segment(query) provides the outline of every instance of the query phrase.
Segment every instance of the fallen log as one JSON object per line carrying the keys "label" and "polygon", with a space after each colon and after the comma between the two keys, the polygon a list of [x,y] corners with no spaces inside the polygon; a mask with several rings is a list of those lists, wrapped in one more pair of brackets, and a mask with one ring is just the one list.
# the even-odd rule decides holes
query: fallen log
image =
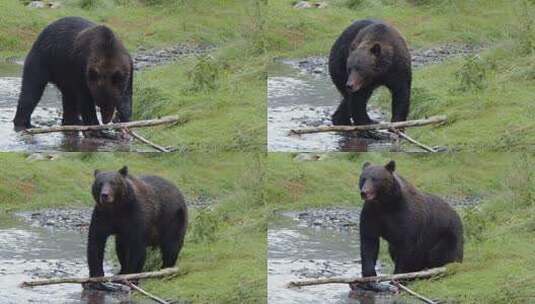
{"label": "fallen log", "polygon": [[39,128],[33,128],[22,130],[23,134],[28,134],[32,135],[37,134],[59,132],[67,132],[90,131],[104,130],[117,129],[121,129],[128,128],[128,129],[145,127],[154,126],[165,124],[171,124],[179,122],[180,118],[177,116],[167,116],[157,119],[143,120],[137,121],[114,123],[103,125],[72,125],[58,126]]}
{"label": "fallen log", "polygon": [[423,126],[427,125],[444,123],[447,119],[446,116],[434,116],[424,119],[395,122],[386,122],[375,124],[368,125],[348,126],[323,126],[299,129],[294,129],[290,130],[290,135],[297,135],[313,133],[328,132],[344,132],[365,131],[374,130],[397,129],[403,128]]}
{"label": "fallen log", "polygon": [[299,281],[293,281],[287,284],[288,288],[316,285],[327,284],[342,284],[361,283],[380,282],[387,281],[408,279],[423,278],[427,278],[435,276],[442,274],[446,272],[446,267],[439,267],[417,272],[395,274],[391,275],[387,275],[368,277],[342,278],[338,277],[330,278],[315,279]]}
{"label": "fallen log", "polygon": [[46,279],[22,282],[20,285],[22,287],[30,287],[47,285],[60,284],[79,284],[88,283],[111,282],[124,282],[125,280],[144,279],[161,277],[168,276],[178,273],[179,269],[176,267],[171,268],[166,268],[158,271],[148,272],[129,274],[109,276],[97,277],[78,277],[62,278]]}

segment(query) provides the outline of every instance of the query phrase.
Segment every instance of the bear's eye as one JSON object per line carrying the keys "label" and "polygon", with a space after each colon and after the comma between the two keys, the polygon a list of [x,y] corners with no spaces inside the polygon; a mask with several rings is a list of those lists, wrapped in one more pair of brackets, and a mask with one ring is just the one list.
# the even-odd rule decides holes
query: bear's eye
{"label": "bear's eye", "polygon": [[88,77],[90,81],[95,81],[97,80],[99,76],[97,71],[92,69],[90,71],[89,69]]}

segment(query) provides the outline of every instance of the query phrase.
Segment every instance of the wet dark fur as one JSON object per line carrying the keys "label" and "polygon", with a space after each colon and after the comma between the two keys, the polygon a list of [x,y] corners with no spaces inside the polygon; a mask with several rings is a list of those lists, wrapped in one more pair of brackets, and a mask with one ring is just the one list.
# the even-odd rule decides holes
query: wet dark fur
{"label": "wet dark fur", "polygon": [[463,229],[461,220],[457,213],[443,200],[437,196],[420,191],[400,176],[394,173],[395,163],[391,162],[386,166],[374,166],[365,164],[360,179],[360,189],[364,189],[366,182],[376,195],[376,199],[369,201],[365,201],[360,217],[360,229],[362,272],[363,276],[376,276],[375,267],[379,249],[379,237],[384,238],[388,242],[390,255],[395,265],[394,273],[406,273],[444,265],[451,262],[462,262],[463,256]]}
{"label": "wet dark fur", "polygon": [[[121,265],[120,274],[135,273],[141,272],[145,263],[146,247],[159,247],[162,255],[162,268],[171,267],[175,265],[179,253],[183,245],[188,219],[186,205],[183,196],[175,185],[157,176],[142,176],[136,177],[128,175],[126,167],[117,172],[105,172],[95,171],[95,180],[91,190],[96,203],[93,213],[89,230],[87,249],[88,264],[91,277],[104,276],[103,259],[106,240],[111,235],[115,235],[117,256]],[[106,184],[110,185],[113,193],[113,202],[103,203],[100,198],[100,193]]]}
{"label": "wet dark fur", "polygon": [[[331,78],[343,98],[332,118],[333,125],[357,125],[374,123],[367,114],[367,103],[373,92],[378,86],[386,86],[392,94],[392,121],[406,121],[409,112],[411,83],[412,76],[411,71],[411,57],[406,42],[396,29],[378,20],[358,20],[348,27],[335,42],[331,50],[329,60],[329,70]],[[374,63],[356,67],[367,76],[366,85],[356,92],[349,92],[345,86],[348,79],[348,68],[354,68],[355,60],[348,62],[353,48],[366,49],[369,52],[361,52],[358,57],[366,63]],[[370,51],[375,43],[381,46],[381,53],[376,61]]]}
{"label": "wet dark fur", "polygon": [[[25,60],[23,74],[22,86],[14,123],[16,129],[22,129],[31,127],[31,115],[41,98],[44,88],[48,82],[55,84],[62,93],[63,115],[62,125],[69,125],[81,124],[80,115],[84,125],[92,125],[99,124],[96,112],[96,104],[100,107],[102,116],[110,119],[116,108],[118,121],[130,121],[132,106],[132,84],[133,70],[132,60],[126,49],[109,28],[99,25],[78,17],[67,17],[55,21],[44,29],[35,42]],[[87,79],[91,68],[99,69],[104,76],[96,80]]]}

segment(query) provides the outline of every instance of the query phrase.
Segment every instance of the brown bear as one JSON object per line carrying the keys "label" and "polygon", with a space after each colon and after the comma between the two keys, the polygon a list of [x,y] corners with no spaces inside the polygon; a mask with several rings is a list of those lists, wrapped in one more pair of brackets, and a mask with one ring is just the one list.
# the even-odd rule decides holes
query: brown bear
{"label": "brown bear", "polygon": [[379,20],[358,20],[344,30],[332,47],[329,58],[329,72],[332,80],[343,98],[332,118],[333,125],[359,125],[376,123],[367,114],[367,103],[373,92],[378,86],[386,86],[392,94],[392,122],[405,121],[409,113],[411,82],[411,58],[406,42],[400,33],[393,27]]}
{"label": "brown bear", "polygon": [[376,166],[366,162],[363,167],[359,182],[360,194],[364,202],[360,217],[360,245],[363,277],[376,276],[375,267],[379,249],[379,239],[383,238],[388,242],[390,255],[395,265],[394,273],[402,273],[418,271],[429,268],[442,266],[451,262],[463,262],[463,226],[459,216],[450,205],[437,196],[420,191],[395,172],[395,162],[391,161],[385,166]]}
{"label": "brown bear", "polygon": [[[138,273],[142,271],[145,261],[146,247],[159,247],[163,261],[162,268],[174,266],[183,244],[188,222],[187,208],[182,194],[176,186],[160,177],[154,176],[144,176],[134,177],[128,173],[128,168],[125,166],[117,172],[113,171],[105,172],[95,170],[94,174],[95,178],[92,188],[92,194],[96,204],[93,211],[89,230],[87,248],[87,255],[90,277],[99,277],[104,275],[103,266],[104,251],[107,238],[111,235],[115,235],[115,243],[116,251],[121,267],[119,274]],[[102,286],[86,285],[98,288]]]}
{"label": "brown bear", "polygon": [[128,52],[120,41],[109,28],[103,25],[97,25],[80,17],[67,17],[58,20],[46,27],[37,38],[24,62],[22,86],[14,122],[15,129],[20,130],[32,127],[31,120],[31,115],[41,98],[45,87],[48,82],[55,84],[62,94],[63,117],[62,125],[73,125],[80,124],[80,116],[84,125],[95,125],[99,124],[96,112],[96,105],[100,108],[102,123],[109,123],[117,110],[115,121],[125,122],[130,120],[132,109],[132,92],[133,62]]}

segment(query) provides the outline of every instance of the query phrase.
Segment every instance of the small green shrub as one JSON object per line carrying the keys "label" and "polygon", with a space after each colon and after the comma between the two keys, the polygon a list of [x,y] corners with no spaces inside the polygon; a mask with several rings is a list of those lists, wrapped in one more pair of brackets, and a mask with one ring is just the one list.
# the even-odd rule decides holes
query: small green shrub
{"label": "small green shrub", "polygon": [[136,80],[135,85],[134,95],[133,97],[135,104],[133,108],[133,116],[137,119],[151,119],[163,115],[163,109],[170,101],[168,96],[163,93],[160,88],[150,85],[143,84],[143,82]]}
{"label": "small green shrub", "polygon": [[521,9],[517,14],[518,25],[515,33],[516,49],[518,53],[523,54],[531,54],[535,53],[535,15],[531,12],[534,10],[530,7],[531,5],[526,0],[522,0],[520,4]]}
{"label": "small green shrub", "polygon": [[485,62],[477,55],[471,55],[464,58],[464,62],[459,70],[455,74],[459,82],[457,90],[461,91],[480,90],[484,89],[487,85],[487,66]]}
{"label": "small green shrub", "polygon": [[211,242],[215,241],[215,238],[218,227],[218,217],[213,213],[215,212],[205,209],[201,209],[196,216],[193,223],[192,227],[191,240],[195,243],[207,242]]}
{"label": "small green shrub", "polygon": [[90,10],[88,9],[93,9],[101,5],[102,5],[102,0],[79,0],[79,6],[83,9]]}
{"label": "small green shrub", "polygon": [[410,115],[411,119],[415,119],[422,118],[428,116],[432,110],[437,108],[438,98],[430,92],[427,88],[423,87],[413,87],[411,94],[411,110]]}
{"label": "small green shrub", "polygon": [[487,225],[487,221],[483,213],[479,208],[475,207],[470,207],[472,208],[467,208],[463,210],[463,219],[465,236],[470,240],[473,240],[478,242],[484,240],[484,232]]}
{"label": "small green shrub", "polygon": [[365,1],[366,0],[347,0],[345,4],[347,8],[354,9],[359,8]]}
{"label": "small green shrub", "polygon": [[191,71],[188,72],[188,77],[191,83],[188,90],[193,92],[210,91],[215,90],[218,86],[218,80],[222,71],[220,66],[213,57],[207,55],[203,55],[198,58],[197,62]]}

